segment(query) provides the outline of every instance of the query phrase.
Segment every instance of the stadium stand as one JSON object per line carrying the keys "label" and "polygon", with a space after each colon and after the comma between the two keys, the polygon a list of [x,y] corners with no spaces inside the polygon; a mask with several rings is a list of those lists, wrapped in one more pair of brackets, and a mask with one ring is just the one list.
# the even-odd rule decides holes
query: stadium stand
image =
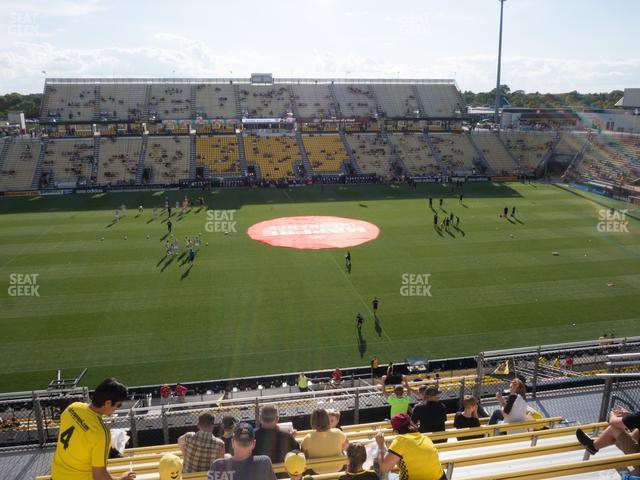
{"label": "stadium stand", "polygon": [[32,183],[35,172],[38,159],[40,154],[41,144],[39,139],[23,139],[15,138],[8,145],[8,150],[1,166],[0,177],[0,191],[27,190],[31,188]]}
{"label": "stadium stand", "polygon": [[311,135],[302,135],[304,146],[312,168],[315,173],[327,174],[331,173],[333,174],[342,172],[344,163],[349,161],[349,156],[339,135]]}
{"label": "stadium stand", "polygon": [[496,134],[492,132],[474,132],[471,137],[489,165],[498,175],[512,175],[517,172],[520,168],[514,161],[509,153],[501,142]]}
{"label": "stadium stand", "polygon": [[190,86],[182,84],[152,84],[148,106],[150,118],[155,117],[157,119],[187,119],[191,117],[190,110]]}
{"label": "stadium stand", "polygon": [[225,136],[199,137],[196,138],[196,161],[198,166],[203,166],[209,169],[211,176],[236,176],[241,174],[240,157],[237,140],[237,136]]}
{"label": "stadium stand", "polygon": [[335,83],[333,87],[337,103],[337,108],[342,117],[363,117],[374,116],[377,112],[377,107],[374,95],[370,89],[370,85],[364,84],[349,84]]}
{"label": "stadium stand", "polygon": [[554,133],[538,132],[501,132],[500,135],[507,149],[517,158],[524,169],[530,172],[534,172],[539,164],[552,149],[556,137]]}
{"label": "stadium stand", "polygon": [[294,170],[294,164],[303,162],[298,145],[294,136],[279,135],[260,135],[250,134],[244,136],[244,149],[247,162],[248,165],[258,165],[260,172],[260,176],[264,179],[271,180],[275,180],[283,178],[292,179],[295,177]]}
{"label": "stadium stand", "polygon": [[238,85],[238,91],[240,108],[243,116],[258,118],[284,118],[288,112],[291,112],[291,103],[289,90],[286,86],[280,85]]}
{"label": "stadium stand", "polygon": [[331,94],[328,84],[293,84],[291,86],[292,98],[299,118],[328,118],[336,116],[336,105]]}
{"label": "stadium stand", "polygon": [[74,186],[80,181],[87,181],[91,179],[94,162],[94,139],[76,139],[51,139],[47,144],[42,167],[42,172],[47,175],[49,184],[61,185]]}
{"label": "stadium stand", "polygon": [[46,100],[43,106],[44,119],[55,118],[64,121],[82,121],[93,120],[96,106],[96,89],[94,85],[88,84],[81,85],[75,84],[46,85],[44,96]]}
{"label": "stadium stand", "polygon": [[636,179],[640,177],[640,162],[635,161],[618,150],[611,147],[606,139],[593,135],[584,152],[582,160],[579,164],[579,172],[586,180],[601,180],[618,184],[624,184],[628,182],[632,179]]}
{"label": "stadium stand", "polygon": [[478,156],[467,134],[434,134],[429,136],[442,162],[446,168],[455,172],[471,171],[476,168],[474,161]]}
{"label": "stadium stand", "polygon": [[201,84],[195,86],[195,108],[196,116],[201,116],[206,119],[225,119],[234,118],[238,115],[235,100],[235,88],[232,84]]}
{"label": "stadium stand", "polygon": [[558,155],[569,155],[573,156],[580,152],[586,143],[587,139],[587,135],[577,135],[569,132],[565,132],[567,133],[562,134],[561,138],[555,148],[555,153]]}
{"label": "stadium stand", "polygon": [[142,138],[122,138],[112,137],[110,138],[101,138],[100,141],[98,173],[98,184],[102,185],[109,183],[114,185],[123,184],[131,184],[135,182],[137,169],[140,161],[140,156],[142,145]]}
{"label": "stadium stand", "polygon": [[374,84],[372,86],[381,108],[387,117],[397,117],[416,116],[416,112],[420,112],[420,105],[412,85],[408,84]]}
{"label": "stadium stand", "polygon": [[380,134],[350,134],[345,136],[354,154],[354,159],[364,174],[374,174],[386,178],[390,176],[392,155],[390,146]]}
{"label": "stadium stand", "polygon": [[125,120],[134,121],[141,120],[145,114],[145,101],[147,85],[141,84],[113,83],[105,83],[100,85],[100,99],[99,103],[100,117],[112,120]]}
{"label": "stadium stand", "polygon": [[406,167],[408,168],[412,175],[418,176],[423,175],[436,175],[441,171],[437,161],[430,149],[424,138],[421,134],[389,134],[388,137],[391,144]]}
{"label": "stadium stand", "polygon": [[184,136],[166,137],[157,136],[153,137],[149,136],[145,162],[145,168],[150,168],[152,173],[148,182],[152,184],[172,183],[176,183],[181,179],[189,177],[189,138]]}
{"label": "stadium stand", "polygon": [[433,117],[455,117],[456,111],[460,111],[464,104],[461,95],[454,84],[417,84],[416,89],[423,105],[426,110],[426,115]]}

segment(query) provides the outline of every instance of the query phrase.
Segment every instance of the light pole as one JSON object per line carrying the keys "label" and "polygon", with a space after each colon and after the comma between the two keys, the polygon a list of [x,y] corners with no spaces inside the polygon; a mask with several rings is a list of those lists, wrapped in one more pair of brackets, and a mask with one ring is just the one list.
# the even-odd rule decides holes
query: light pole
{"label": "light pole", "polygon": [[501,72],[501,65],[502,43],[503,16],[503,9],[505,0],[500,0],[500,16],[499,39],[498,64],[497,69],[497,73],[496,94],[495,99],[494,124],[500,124],[499,112],[501,96],[500,82]]}

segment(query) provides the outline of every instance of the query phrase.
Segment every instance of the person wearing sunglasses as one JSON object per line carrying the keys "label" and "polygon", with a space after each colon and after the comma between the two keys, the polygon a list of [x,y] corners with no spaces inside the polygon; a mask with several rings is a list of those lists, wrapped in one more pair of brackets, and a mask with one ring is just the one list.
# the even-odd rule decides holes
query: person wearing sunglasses
{"label": "person wearing sunglasses", "polygon": [[137,476],[132,472],[127,472],[118,477],[112,477],[107,470],[107,460],[111,445],[111,432],[104,424],[102,417],[111,415],[122,406],[122,402],[127,398],[127,388],[114,378],[108,378],[97,386],[92,396],[91,403],[75,402],[69,405],[60,416],[60,425],[57,443],[52,465],[51,478],[56,480],[133,480]]}

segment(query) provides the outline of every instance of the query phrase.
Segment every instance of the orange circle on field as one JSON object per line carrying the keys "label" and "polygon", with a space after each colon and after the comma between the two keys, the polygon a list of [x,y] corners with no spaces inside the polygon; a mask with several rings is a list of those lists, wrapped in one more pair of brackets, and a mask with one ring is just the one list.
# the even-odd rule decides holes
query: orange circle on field
{"label": "orange circle on field", "polygon": [[371,223],[360,220],[342,217],[324,216],[296,216],[294,217],[285,217],[264,221],[253,225],[246,231],[250,238],[274,246],[301,249],[310,249],[314,250],[321,249],[353,247],[376,239],[380,232],[379,228]]}

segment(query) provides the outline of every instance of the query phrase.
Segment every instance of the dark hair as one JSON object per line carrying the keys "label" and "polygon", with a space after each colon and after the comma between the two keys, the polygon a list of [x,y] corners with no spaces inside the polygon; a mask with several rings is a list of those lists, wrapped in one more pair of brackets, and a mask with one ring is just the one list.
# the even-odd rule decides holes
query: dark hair
{"label": "dark hair", "polygon": [[367,454],[365,446],[362,444],[350,443],[348,446],[346,451],[348,459],[348,463],[347,472],[351,473],[355,473],[359,471],[362,467],[367,458]]}
{"label": "dark hair", "polygon": [[329,430],[329,417],[327,411],[324,409],[315,409],[311,414],[310,420],[311,428],[320,432]]}
{"label": "dark hair", "polygon": [[215,419],[214,415],[208,412],[204,412],[199,416],[198,421],[198,426],[206,428],[209,427],[213,427],[215,423]]}
{"label": "dark hair", "polygon": [[233,428],[236,423],[236,419],[234,417],[230,416],[224,416],[221,421],[223,428],[228,429]]}
{"label": "dark hair", "polygon": [[127,387],[114,378],[107,378],[97,386],[92,396],[92,404],[97,407],[102,407],[107,401],[111,401],[113,404],[124,401],[127,397]]}

